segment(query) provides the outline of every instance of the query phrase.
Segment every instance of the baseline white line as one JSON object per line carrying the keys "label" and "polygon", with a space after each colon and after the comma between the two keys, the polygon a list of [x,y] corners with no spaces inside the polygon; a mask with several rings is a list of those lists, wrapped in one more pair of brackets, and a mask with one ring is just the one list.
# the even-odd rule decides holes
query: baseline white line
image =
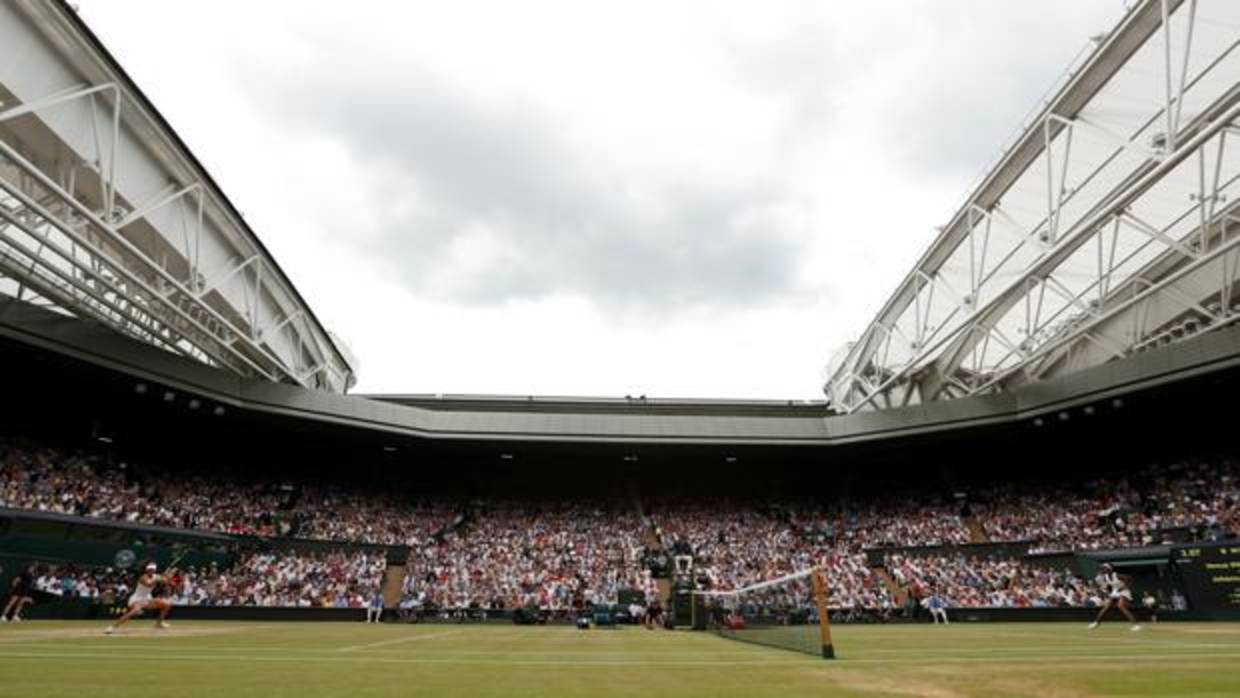
{"label": "baseline white line", "polygon": [[[428,648],[423,656],[450,657],[540,657],[664,657],[673,658],[756,657],[766,655],[770,648],[755,647],[751,650],[725,651],[701,650],[573,650],[569,649],[511,650],[488,649],[484,650]],[[1170,643],[1152,643],[1148,645],[1104,645],[1037,648],[1037,657],[1044,658],[1064,656],[1070,657],[1083,650],[1090,650],[1089,654],[1096,656],[1104,654],[1135,658],[1145,656],[1141,649],[1155,646],[1162,650],[1185,649],[1181,654],[1186,657],[1200,656],[1194,649],[1207,649],[1240,652],[1240,646],[1228,644],[1205,644],[1181,645]],[[913,658],[930,660],[939,657],[965,657],[1018,654],[1013,660],[1029,655],[1030,648],[979,648],[924,649],[920,648],[897,649],[883,648],[867,648],[859,653],[875,659]],[[31,642],[22,644],[22,648],[43,648],[66,651],[102,651],[131,652],[136,649],[151,652],[184,652],[186,647],[126,642],[112,644],[103,639],[99,642]],[[195,651],[232,653],[236,651],[298,654],[337,653],[345,648],[329,647],[264,646],[256,647],[227,645],[213,646],[195,646]],[[429,638],[433,636],[419,636],[384,641],[391,644]],[[1173,654],[1165,651],[1158,654]]]}
{"label": "baseline white line", "polygon": [[[838,663],[822,663],[817,658],[807,657],[802,659],[746,661],[742,660],[710,661],[677,660],[671,661],[593,660],[571,660],[559,659],[537,660],[430,658],[418,657],[405,658],[338,656],[301,656],[263,657],[248,655],[193,654],[177,655],[158,654],[152,655],[129,654],[128,658],[173,661],[218,662],[222,660],[257,663],[301,663],[326,661],[340,663],[501,665],[580,666],[743,666],[815,665],[824,667],[860,664],[919,664],[958,663],[962,664],[1009,663],[1015,659],[1031,662],[1072,662],[1116,659],[1116,655],[1039,656],[1035,655],[1015,658],[1005,657],[860,658],[844,658]],[[0,657],[22,659],[96,659],[114,661],[117,655],[111,653],[24,653],[0,651]],[[1147,661],[1171,661],[1180,662],[1211,659],[1240,659],[1240,653],[1178,654],[1141,655],[1135,659]]]}
{"label": "baseline white line", "polygon": [[[1081,650],[1114,650],[1118,652],[1132,653],[1134,657],[1141,655],[1130,651],[1150,647],[1154,647],[1170,649],[1181,648],[1188,650],[1195,649],[1219,649],[1240,651],[1240,645],[1233,643],[1195,643],[1168,641],[1135,641],[1129,642],[1067,643],[1037,647],[1038,652],[1051,653],[1059,652],[1072,653]],[[925,656],[939,654],[968,653],[1018,653],[1031,651],[1029,647],[949,647],[945,648],[866,648],[865,654],[917,654]]]}
{"label": "baseline white line", "polygon": [[[136,640],[157,638],[161,641],[171,638],[201,638],[222,637],[254,630],[276,627],[270,624],[211,626],[185,624],[178,626],[172,630],[160,630],[142,626],[130,627],[113,635],[113,639],[122,638]],[[24,628],[10,631],[0,634],[0,644],[22,644],[30,641],[49,640],[70,640],[103,637],[103,625],[92,625],[91,627],[75,628]]]}
{"label": "baseline white line", "polygon": [[463,630],[450,630],[445,632],[423,635],[415,635],[383,641],[365,644],[348,646],[340,648],[336,651],[346,652],[374,648],[415,641],[440,638],[446,636],[458,634],[464,632]]}
{"label": "baseline white line", "polygon": [[[405,658],[348,655],[286,656],[272,656],[197,654],[171,655],[167,654],[145,655],[130,653],[125,656],[129,658],[169,661],[190,661],[211,662],[230,661],[260,663],[295,663],[326,662],[352,664],[378,664],[441,665],[515,665],[560,666],[564,665],[633,666],[734,666],[738,665],[755,666],[808,665],[818,660],[814,658],[746,661],[727,660],[723,661],[679,660],[669,661],[621,660],[570,660],[558,659],[532,660],[409,657]],[[110,653],[74,652],[38,653],[0,652],[0,658],[45,659],[86,659],[115,660],[117,655]]]}

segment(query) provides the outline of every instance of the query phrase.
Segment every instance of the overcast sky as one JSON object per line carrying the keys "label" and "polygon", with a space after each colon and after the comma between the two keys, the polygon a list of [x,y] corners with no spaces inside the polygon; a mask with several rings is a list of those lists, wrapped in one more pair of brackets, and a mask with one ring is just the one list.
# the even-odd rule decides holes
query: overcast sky
{"label": "overcast sky", "polygon": [[832,353],[859,335],[989,162],[1092,34],[1110,29],[1123,12],[1122,0],[909,0],[878,3],[746,1],[566,2],[215,2],[79,0],[80,13],[204,163],[329,329],[344,338],[358,358],[358,392],[427,392],[676,397],[819,398],[824,366]]}

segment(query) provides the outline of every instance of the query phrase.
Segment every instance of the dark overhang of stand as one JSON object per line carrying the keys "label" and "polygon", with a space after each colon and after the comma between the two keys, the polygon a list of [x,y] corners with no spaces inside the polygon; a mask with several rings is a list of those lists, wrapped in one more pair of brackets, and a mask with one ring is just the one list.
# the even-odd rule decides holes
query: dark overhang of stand
{"label": "dark overhang of stand", "polygon": [[631,400],[446,396],[365,397],[343,395],[242,378],[167,353],[122,336],[101,325],[54,313],[14,299],[0,299],[0,341],[52,352],[141,382],[152,382],[237,409],[429,439],[509,442],[831,446],[1030,420],[1183,380],[1240,368],[1240,327],[1228,328],[1160,349],[1023,387],[1013,392],[844,416],[826,416],[826,407],[815,403],[787,405],[774,401],[735,402],[711,400]]}

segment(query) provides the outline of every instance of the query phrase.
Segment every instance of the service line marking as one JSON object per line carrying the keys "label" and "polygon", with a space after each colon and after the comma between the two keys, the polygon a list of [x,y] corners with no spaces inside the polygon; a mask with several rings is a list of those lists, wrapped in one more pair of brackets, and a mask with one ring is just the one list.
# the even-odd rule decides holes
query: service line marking
{"label": "service line marking", "polygon": [[413,635],[389,640],[370,643],[343,647],[338,649],[338,651],[345,652],[349,652],[381,647],[415,641],[440,638],[461,633],[464,630],[450,630],[444,632],[422,635]]}

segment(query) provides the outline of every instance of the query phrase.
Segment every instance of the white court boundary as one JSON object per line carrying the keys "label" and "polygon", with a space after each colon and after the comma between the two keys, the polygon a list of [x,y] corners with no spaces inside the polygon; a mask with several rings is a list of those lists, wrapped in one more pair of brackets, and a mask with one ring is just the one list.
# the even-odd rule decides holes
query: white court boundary
{"label": "white court boundary", "polygon": [[[968,664],[1009,663],[1016,659],[1031,662],[1073,663],[1099,661],[1112,661],[1126,657],[1118,654],[1038,655],[1034,654],[1015,657],[939,656],[840,659],[832,663],[822,663],[820,659],[807,656],[801,659],[735,660],[697,660],[649,661],[645,660],[503,659],[497,658],[487,659],[415,657],[411,658],[316,655],[262,657],[250,655],[227,655],[209,652],[177,655],[163,653],[143,654],[130,652],[126,655],[127,659],[162,661],[281,663],[327,662],[365,664],[450,665],[627,666],[755,666],[794,665],[839,666],[869,664],[934,664],[949,663]],[[117,654],[109,652],[16,652],[0,651],[0,658],[15,659],[79,659],[115,661]],[[1240,659],[1240,652],[1216,653],[1186,653],[1144,654],[1129,658],[1144,661],[1165,661],[1184,662],[1188,660]]]}
{"label": "white court boundary", "polygon": [[464,630],[457,629],[432,634],[412,635],[388,640],[336,648],[340,652],[350,652],[398,644],[440,638],[460,634]]}

